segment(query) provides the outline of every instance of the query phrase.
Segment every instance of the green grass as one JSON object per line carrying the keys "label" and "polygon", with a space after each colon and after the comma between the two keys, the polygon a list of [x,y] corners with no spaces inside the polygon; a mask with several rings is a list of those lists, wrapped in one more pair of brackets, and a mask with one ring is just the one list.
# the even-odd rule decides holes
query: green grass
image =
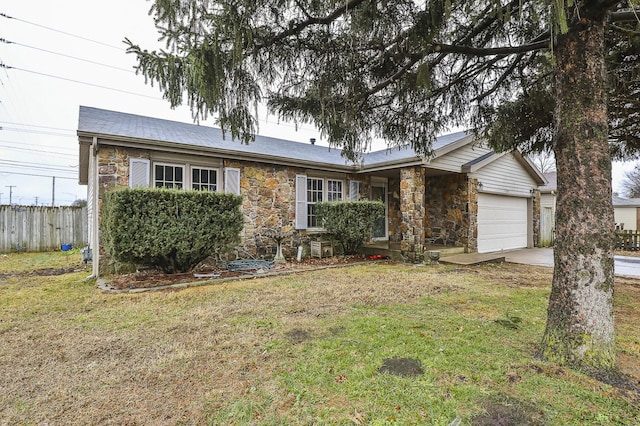
{"label": "green grass", "polygon": [[[25,271],[59,265],[66,268],[63,253],[8,255],[0,264],[0,287],[0,390],[0,417],[9,424],[67,423],[72,424],[129,423],[239,425],[388,425],[448,425],[457,419],[464,425],[495,423],[508,418],[511,424],[556,425],[640,425],[637,397],[560,366],[536,360],[533,355],[543,332],[551,276],[549,269],[503,264],[460,269],[448,266],[422,267],[374,264],[238,282],[221,283],[192,289],[130,295],[101,293],[83,270],[59,276],[33,276]],[[640,311],[640,293],[638,283],[630,280],[617,282],[618,343],[622,369],[640,381],[637,322]],[[378,372],[385,360],[397,357],[419,359],[425,373],[417,377],[404,377]]]}

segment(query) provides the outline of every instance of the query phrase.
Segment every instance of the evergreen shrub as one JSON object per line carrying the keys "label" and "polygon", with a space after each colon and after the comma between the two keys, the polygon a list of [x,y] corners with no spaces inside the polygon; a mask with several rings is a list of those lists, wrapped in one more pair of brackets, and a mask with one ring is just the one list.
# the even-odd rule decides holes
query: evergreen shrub
{"label": "evergreen shrub", "polygon": [[384,213],[384,203],[377,201],[359,200],[361,201],[344,201],[324,202],[316,203],[316,212],[322,222],[323,228],[335,238],[342,246],[345,255],[352,254],[357,254],[364,244],[366,242],[371,239],[374,224]]}
{"label": "evergreen shrub", "polygon": [[239,243],[243,222],[243,218],[240,208],[242,198],[237,195],[205,191],[190,191],[180,190],[127,188],[108,192],[103,198],[101,225],[102,242],[108,254],[114,257],[117,261],[145,265],[160,269],[166,273],[187,272],[212,254],[222,252]]}

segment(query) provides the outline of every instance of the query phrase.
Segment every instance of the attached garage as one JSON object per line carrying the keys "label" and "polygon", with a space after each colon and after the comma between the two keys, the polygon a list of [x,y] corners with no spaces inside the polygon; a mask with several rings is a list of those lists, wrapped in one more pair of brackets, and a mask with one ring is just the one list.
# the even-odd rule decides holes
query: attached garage
{"label": "attached garage", "polygon": [[511,249],[524,248],[528,246],[528,227],[528,198],[480,193],[478,197],[478,235],[477,240],[479,253],[491,252]]}

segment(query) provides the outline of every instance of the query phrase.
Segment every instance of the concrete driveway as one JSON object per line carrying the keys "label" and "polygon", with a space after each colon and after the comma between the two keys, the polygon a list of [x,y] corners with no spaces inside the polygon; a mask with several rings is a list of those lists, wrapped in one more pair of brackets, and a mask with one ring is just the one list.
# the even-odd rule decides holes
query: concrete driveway
{"label": "concrete driveway", "polygon": [[[553,267],[553,248],[533,248],[531,249],[526,249],[507,251],[502,254],[507,262],[517,263],[541,266]],[[640,278],[640,258],[636,257],[622,256],[615,256],[614,261],[615,275],[623,277]]]}

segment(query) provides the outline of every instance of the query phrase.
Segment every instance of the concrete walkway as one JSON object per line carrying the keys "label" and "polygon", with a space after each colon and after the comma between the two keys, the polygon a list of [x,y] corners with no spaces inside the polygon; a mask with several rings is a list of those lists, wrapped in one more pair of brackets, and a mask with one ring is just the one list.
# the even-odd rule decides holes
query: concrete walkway
{"label": "concrete walkway", "polygon": [[[506,261],[507,262],[549,267],[553,267],[554,261],[552,248],[533,248],[531,249],[524,249],[482,254],[474,253],[458,254],[441,258],[441,263],[450,263],[464,265],[480,264],[481,263]],[[640,279],[640,258],[636,257],[622,256],[615,256],[614,260],[615,276],[636,278]]]}

